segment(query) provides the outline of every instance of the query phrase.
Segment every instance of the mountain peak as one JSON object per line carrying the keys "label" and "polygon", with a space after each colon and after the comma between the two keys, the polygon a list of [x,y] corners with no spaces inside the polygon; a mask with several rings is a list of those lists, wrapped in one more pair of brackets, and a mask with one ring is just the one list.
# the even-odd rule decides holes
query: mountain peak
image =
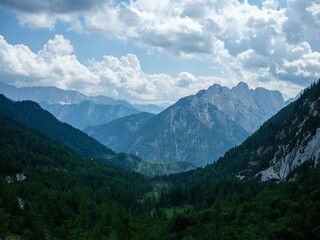
{"label": "mountain peak", "polygon": [[249,85],[248,87],[247,83],[241,81],[241,82],[238,83],[234,88],[236,89],[249,90]]}
{"label": "mountain peak", "polygon": [[223,88],[223,86],[219,84],[216,83],[214,84],[208,88],[208,90],[215,89],[219,89]]}

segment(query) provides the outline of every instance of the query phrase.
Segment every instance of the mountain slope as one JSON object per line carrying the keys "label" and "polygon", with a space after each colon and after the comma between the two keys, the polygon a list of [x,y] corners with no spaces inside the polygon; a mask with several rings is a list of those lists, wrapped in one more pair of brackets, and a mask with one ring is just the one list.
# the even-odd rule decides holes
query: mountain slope
{"label": "mountain slope", "polygon": [[155,182],[169,185],[170,189],[164,189],[160,194],[160,207],[173,207],[188,204],[194,207],[172,219],[168,226],[171,239],[182,239],[185,235],[192,239],[209,239],[213,237],[219,239],[318,239],[320,235],[319,229],[320,219],[319,211],[320,181],[320,80],[304,91],[300,98],[283,109],[264,124],[251,136],[239,146],[230,150],[222,157],[213,164],[192,171],[153,179]]}
{"label": "mountain slope", "polygon": [[133,108],[129,108],[121,105],[110,105],[96,104],[90,101],[84,101],[77,104],[63,104],[65,105],[57,104],[49,104],[44,102],[40,103],[41,107],[53,114],[56,118],[63,122],[65,122],[81,130],[89,126],[93,125],[97,125],[104,124],[118,118],[133,114],[139,113],[139,111]]}
{"label": "mountain slope", "polygon": [[62,142],[80,154],[86,157],[91,158],[102,160],[106,160],[110,158],[115,155],[115,153],[95,140],[79,130],[78,130],[67,124],[62,123],[58,120],[51,114],[43,109],[36,103],[31,101],[27,101],[15,102],[10,100],[4,96],[0,94],[0,113],[13,118],[24,123],[25,124],[42,132],[57,140]]}
{"label": "mountain slope", "polygon": [[[23,124],[0,114],[0,235],[0,239],[85,239],[90,235],[94,239],[111,236],[119,238],[124,234],[132,234],[125,230],[125,218],[134,215],[138,220],[140,204],[138,201],[145,193],[151,189],[151,184],[140,174],[117,168],[81,157],[69,148],[34,129],[27,127]],[[102,221],[103,216],[107,216],[108,221]]]}
{"label": "mountain slope", "polygon": [[135,114],[121,118],[115,120],[106,124],[95,126],[91,126],[84,129],[84,131],[90,136],[94,138],[106,146],[107,146],[116,151],[119,151],[119,147],[129,138],[133,136],[133,134],[149,120],[156,115],[145,112]]}
{"label": "mountain slope", "polygon": [[271,179],[279,180],[286,179],[291,172],[306,161],[312,158],[316,159],[316,163],[318,163],[320,148],[320,82],[305,90],[298,100],[292,103],[269,120],[255,133],[251,136],[238,148],[234,149],[227,153],[223,159],[216,166],[225,167],[235,173],[238,172],[240,177],[257,177],[264,181]]}
{"label": "mountain slope", "polygon": [[147,112],[153,114],[157,114],[164,110],[164,108],[154,104],[133,104],[134,107],[139,110],[143,112]]}
{"label": "mountain slope", "polygon": [[278,181],[287,179],[294,176],[292,174],[298,166],[309,160],[313,160],[313,166],[319,164],[320,150],[320,80],[309,88],[305,89],[302,95],[300,95],[299,99],[284,108],[260,127],[256,132],[249,137],[239,146],[229,150],[225,155],[212,164],[203,169],[196,170],[192,172],[180,175],[183,182],[185,178],[192,180],[196,175],[209,176],[213,178],[216,176],[236,176],[240,179],[250,179],[255,178],[262,181],[274,180]]}
{"label": "mountain slope", "polygon": [[215,106],[201,102],[196,96],[191,96],[179,100],[176,104],[168,108],[150,120],[138,130],[130,140],[124,144],[121,150],[137,154],[148,161],[160,162],[183,161],[188,161],[198,166],[202,166],[215,160],[227,150],[245,139],[249,134],[236,123],[228,119],[224,113],[218,110]]}

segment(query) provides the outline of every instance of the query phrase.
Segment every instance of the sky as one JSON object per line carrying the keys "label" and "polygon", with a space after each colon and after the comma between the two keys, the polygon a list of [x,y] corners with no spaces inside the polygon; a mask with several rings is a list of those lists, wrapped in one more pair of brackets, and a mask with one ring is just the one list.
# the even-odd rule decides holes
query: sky
{"label": "sky", "polygon": [[150,103],[165,105],[217,83],[231,88],[241,81],[246,82],[250,88],[262,87],[281,91],[285,99],[295,96],[301,90],[320,78],[320,0],[163,0],[159,1],[143,0],[128,1],[104,0],[0,0],[0,81],[20,87],[25,86],[54,86],[68,90],[77,90],[87,95],[104,95],[134,103]]}

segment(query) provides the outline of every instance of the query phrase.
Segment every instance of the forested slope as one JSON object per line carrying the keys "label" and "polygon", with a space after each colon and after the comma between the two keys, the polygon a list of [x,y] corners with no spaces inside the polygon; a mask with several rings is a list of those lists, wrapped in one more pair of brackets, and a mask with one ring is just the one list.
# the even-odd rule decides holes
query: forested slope
{"label": "forested slope", "polygon": [[35,130],[29,128],[20,123],[1,115],[0,120],[0,208],[0,238],[11,234],[20,236],[26,239],[69,239],[99,239],[100,235],[111,236],[128,235],[125,239],[130,239],[129,229],[125,225],[131,217],[139,208],[139,200],[145,192],[151,189],[151,185],[139,174],[129,171],[120,169],[95,161],[84,158],[60,143]]}

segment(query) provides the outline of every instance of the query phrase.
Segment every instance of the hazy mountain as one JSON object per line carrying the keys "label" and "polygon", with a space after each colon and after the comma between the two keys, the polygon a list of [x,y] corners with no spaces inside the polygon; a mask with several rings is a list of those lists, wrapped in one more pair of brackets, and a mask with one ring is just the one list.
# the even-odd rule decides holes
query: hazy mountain
{"label": "hazy mountain", "polygon": [[79,92],[70,90],[63,90],[59,88],[55,87],[39,87],[41,86],[33,87],[22,87],[18,88],[12,85],[5,84],[7,83],[0,82],[0,92],[9,98],[17,101],[24,100],[31,100],[39,103],[44,102],[51,104],[77,104],[88,100],[92,102],[97,104],[112,105],[120,105],[124,106],[128,108],[135,108],[131,104],[124,100],[116,100],[110,97],[102,96],[87,96]]}
{"label": "hazy mountain", "polygon": [[30,101],[26,101],[16,102],[11,100],[0,94],[0,113],[23,123],[28,126],[37,130],[51,137],[56,140],[65,144],[72,149],[83,156],[110,164],[119,167],[140,172],[146,175],[151,176],[155,174],[167,174],[171,172],[176,172],[185,171],[194,168],[193,164],[185,163],[168,165],[162,164],[153,164],[145,162],[139,157],[129,154],[124,153],[116,154],[111,150],[83,132],[67,124],[63,123],[58,120],[50,113],[42,109],[37,103]]}
{"label": "hazy mountain", "polygon": [[116,151],[119,151],[121,146],[128,138],[132,137],[134,133],[155,115],[145,112],[135,114],[121,118],[115,120],[106,124],[95,126],[91,126],[84,129],[86,133],[105,145]]}
{"label": "hazy mountain", "polygon": [[40,103],[41,107],[47,110],[51,113],[62,122],[65,122],[79,129],[83,129],[89,126],[93,125],[97,125],[104,124],[118,118],[133,114],[140,113],[137,109],[133,108],[129,108],[121,105],[110,105],[96,104],[91,101],[84,101],[77,104],[63,104],[65,105],[57,104],[49,104],[45,102]]}
{"label": "hazy mountain", "polygon": [[195,95],[181,99],[175,104],[151,119],[143,126],[126,142],[118,149],[136,154],[149,161],[159,161],[163,162],[178,161],[188,161],[193,163],[198,166],[202,166],[215,160],[230,148],[240,143],[261,125],[265,121],[278,111],[285,105],[281,93],[277,91],[271,91],[263,88],[249,89],[247,84],[242,82],[232,89],[215,84],[207,90],[200,91]]}
{"label": "hazy mountain", "polygon": [[135,108],[135,107],[125,100],[117,100],[110,97],[105,96],[101,95],[97,96],[90,96],[88,97],[90,101],[96,104],[111,105],[119,105],[123,106],[127,108]]}
{"label": "hazy mountain", "polygon": [[301,95],[302,95],[303,91],[302,89],[294,98],[291,98],[285,101],[285,104],[288,105],[292,102],[296,101]]}
{"label": "hazy mountain", "polygon": [[149,112],[147,113],[157,114],[164,110],[164,108],[154,104],[133,104],[134,107],[139,110],[143,112]]}

